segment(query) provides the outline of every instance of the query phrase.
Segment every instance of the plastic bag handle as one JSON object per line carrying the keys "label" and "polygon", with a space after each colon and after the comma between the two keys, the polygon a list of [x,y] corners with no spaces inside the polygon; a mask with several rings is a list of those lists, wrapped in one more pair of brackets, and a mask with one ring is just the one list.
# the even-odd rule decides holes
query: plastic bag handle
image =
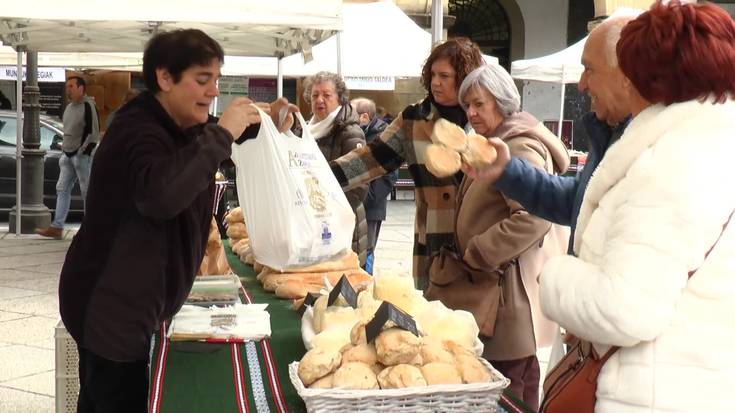
{"label": "plastic bag handle", "polygon": [[[273,122],[270,116],[266,113],[259,107],[253,103],[252,106],[256,108],[261,118],[261,124],[265,123],[269,126],[278,131],[278,129]],[[314,140],[312,136],[308,131],[308,128],[305,120],[300,112],[296,112],[296,117],[299,122],[302,129],[302,138],[307,137],[312,140]]]}

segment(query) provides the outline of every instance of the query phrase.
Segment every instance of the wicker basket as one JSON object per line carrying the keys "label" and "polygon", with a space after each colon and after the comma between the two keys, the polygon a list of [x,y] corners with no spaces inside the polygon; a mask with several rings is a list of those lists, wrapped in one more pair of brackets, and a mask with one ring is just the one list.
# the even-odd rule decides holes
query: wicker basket
{"label": "wicker basket", "polygon": [[56,396],[55,400],[57,413],[71,413],[76,412],[79,389],[78,368],[78,353],[76,344],[65,328],[60,320],[55,329],[55,392]]}
{"label": "wicker basket", "polygon": [[497,412],[499,399],[503,390],[511,383],[485,360],[479,359],[494,374],[491,382],[456,385],[439,385],[398,389],[369,390],[325,389],[306,389],[298,376],[298,362],[294,362],[289,365],[289,373],[291,381],[298,393],[304,401],[308,412],[457,412]]}

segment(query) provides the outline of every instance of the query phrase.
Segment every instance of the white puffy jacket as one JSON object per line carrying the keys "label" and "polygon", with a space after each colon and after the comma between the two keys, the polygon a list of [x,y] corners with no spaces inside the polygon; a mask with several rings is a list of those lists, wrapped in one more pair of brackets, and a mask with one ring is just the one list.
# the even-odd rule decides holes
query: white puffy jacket
{"label": "white puffy jacket", "polygon": [[[689,412],[735,412],[735,217],[723,234],[722,227],[735,207],[735,101],[712,105],[711,101],[706,103],[692,101],[668,106],[656,105],[649,107],[632,120],[621,139],[610,148],[590,180],[579,215],[574,250],[579,258],[568,256],[552,258],[544,268],[540,278],[541,305],[545,314],[571,332],[596,344],[598,351],[606,351],[611,344],[623,347],[603,366],[598,382],[596,413]],[[722,237],[706,260],[704,256],[722,232]],[[695,275],[688,280],[688,272],[696,269]]]}

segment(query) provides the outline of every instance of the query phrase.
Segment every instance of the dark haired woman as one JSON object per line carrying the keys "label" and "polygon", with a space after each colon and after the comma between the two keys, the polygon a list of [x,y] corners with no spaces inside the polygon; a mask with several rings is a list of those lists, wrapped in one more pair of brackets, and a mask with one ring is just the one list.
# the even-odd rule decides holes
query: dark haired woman
{"label": "dark haired woman", "polygon": [[441,246],[453,242],[454,226],[452,220],[458,179],[454,177],[438,178],[430,174],[425,167],[424,150],[429,143],[435,120],[443,118],[465,128],[467,121],[466,114],[459,104],[457,97],[458,89],[467,74],[484,63],[480,50],[476,44],[465,38],[453,38],[435,47],[429,56],[423,68],[421,82],[429,94],[423,101],[405,108],[385,130],[380,137],[364,147],[356,149],[331,163],[333,171],[345,191],[360,186],[399,168],[405,161],[415,184],[415,200],[416,206],[413,271],[417,287],[425,289],[428,283],[428,271],[427,258],[439,250]]}

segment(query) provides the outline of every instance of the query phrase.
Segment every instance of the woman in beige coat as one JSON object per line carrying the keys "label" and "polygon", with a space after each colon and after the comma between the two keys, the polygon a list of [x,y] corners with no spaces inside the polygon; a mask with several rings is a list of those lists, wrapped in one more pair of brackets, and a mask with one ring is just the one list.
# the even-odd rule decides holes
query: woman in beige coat
{"label": "woman in beige coat", "polygon": [[[546,258],[565,253],[568,231],[526,212],[521,205],[507,198],[485,183],[465,177],[459,187],[455,212],[455,245],[445,249],[433,260],[430,271],[430,285],[426,295],[432,299],[439,299],[450,308],[467,310],[473,313],[480,328],[480,337],[484,344],[483,356],[511,381],[511,390],[533,409],[538,409],[540,372],[536,354],[538,330],[544,322],[538,307],[537,277]],[[459,92],[459,99],[475,132],[486,137],[499,137],[507,143],[513,156],[520,157],[536,167],[552,172],[563,173],[569,165],[569,157],[561,141],[531,115],[520,111],[520,96],[510,75],[499,65],[486,65],[471,72],[462,83]]]}

